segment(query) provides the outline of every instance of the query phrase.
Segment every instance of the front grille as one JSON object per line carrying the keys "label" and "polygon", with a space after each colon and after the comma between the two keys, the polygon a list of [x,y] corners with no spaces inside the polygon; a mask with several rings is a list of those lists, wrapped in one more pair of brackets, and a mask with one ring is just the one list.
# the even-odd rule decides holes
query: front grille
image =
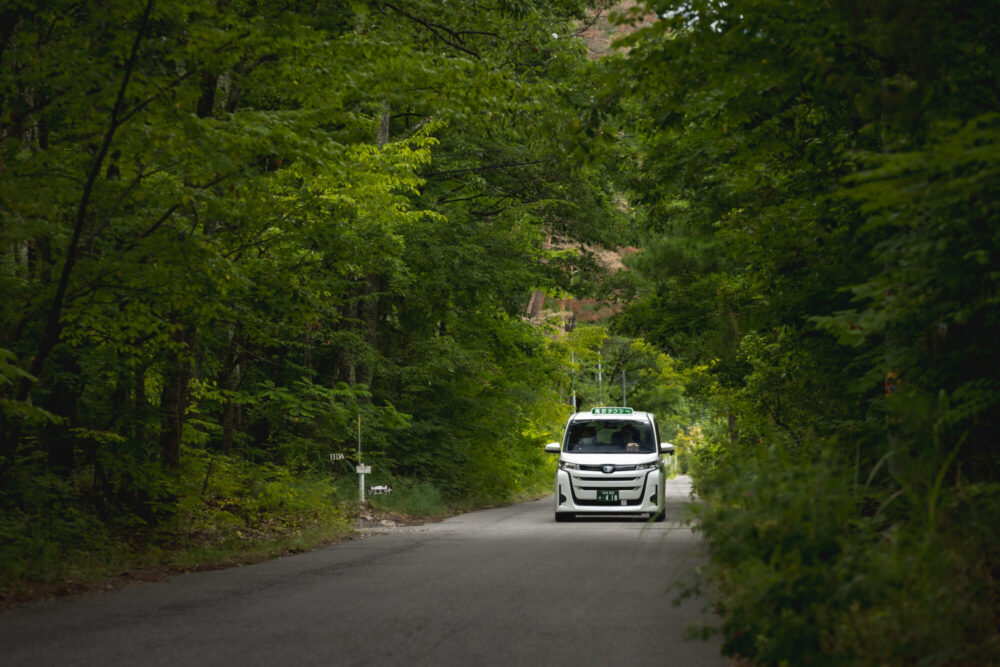
{"label": "front grille", "polygon": [[[576,504],[582,506],[636,506],[641,505],[645,494],[646,476],[614,476],[610,474],[605,474],[600,476],[588,475],[571,475],[570,491]],[[599,501],[594,498],[584,498],[580,495],[593,495],[600,490],[617,490],[620,497],[618,501]],[[635,466],[627,466],[634,470]],[[599,466],[590,466],[599,469]]]}
{"label": "front grille", "polygon": [[632,483],[637,483],[643,478],[639,477],[622,477],[600,476],[589,476],[579,475],[574,477],[574,481],[581,482],[606,482],[627,484]]}
{"label": "front grille", "polygon": [[[579,470],[586,471],[591,471],[603,472],[603,465],[581,465]],[[624,471],[636,471],[636,465],[615,465],[614,468],[615,472]]]}
{"label": "front grille", "polygon": [[642,504],[642,497],[638,498],[625,500],[625,505],[622,505],[622,501],[599,501],[595,500],[574,498],[575,504],[582,506],[613,506],[617,507],[626,506],[636,506]]}
{"label": "front grille", "polygon": [[577,486],[576,488],[581,491],[588,491],[609,490],[616,490],[620,493],[627,492],[636,492],[641,487],[630,487],[608,486],[594,486],[590,487],[586,486]]}

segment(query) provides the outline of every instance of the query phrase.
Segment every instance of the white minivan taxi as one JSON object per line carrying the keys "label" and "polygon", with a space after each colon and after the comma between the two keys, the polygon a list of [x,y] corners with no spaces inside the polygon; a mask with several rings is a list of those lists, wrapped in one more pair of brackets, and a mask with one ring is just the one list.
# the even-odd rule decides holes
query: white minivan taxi
{"label": "white minivan taxi", "polygon": [[560,454],[555,484],[555,521],[569,521],[582,514],[648,514],[657,521],[663,521],[665,508],[665,478],[661,455],[674,453],[672,444],[660,442],[654,417],[651,413],[635,411],[626,407],[597,407],[587,412],[579,412],[570,416],[562,443],[550,443],[545,446],[546,451]]}

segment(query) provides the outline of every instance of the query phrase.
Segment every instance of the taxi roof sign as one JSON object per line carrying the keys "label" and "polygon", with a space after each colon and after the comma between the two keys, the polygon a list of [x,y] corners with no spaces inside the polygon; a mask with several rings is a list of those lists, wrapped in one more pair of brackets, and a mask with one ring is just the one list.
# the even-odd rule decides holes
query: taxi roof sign
{"label": "taxi roof sign", "polygon": [[627,414],[633,414],[633,409],[626,407],[596,407],[591,410],[591,414],[600,415]]}

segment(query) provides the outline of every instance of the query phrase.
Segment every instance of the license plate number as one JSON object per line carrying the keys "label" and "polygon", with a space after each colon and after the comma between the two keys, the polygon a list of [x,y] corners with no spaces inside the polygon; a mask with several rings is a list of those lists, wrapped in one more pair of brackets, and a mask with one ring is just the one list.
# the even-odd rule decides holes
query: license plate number
{"label": "license plate number", "polygon": [[619,494],[617,489],[600,489],[596,491],[597,496],[596,497],[597,501],[606,502],[619,502]]}

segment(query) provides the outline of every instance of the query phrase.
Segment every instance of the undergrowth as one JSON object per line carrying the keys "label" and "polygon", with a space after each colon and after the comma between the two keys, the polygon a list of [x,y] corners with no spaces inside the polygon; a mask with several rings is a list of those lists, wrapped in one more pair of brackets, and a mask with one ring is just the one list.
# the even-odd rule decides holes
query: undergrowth
{"label": "undergrowth", "polygon": [[113,486],[116,503],[112,506],[103,497],[83,492],[92,488],[93,471],[83,470],[71,480],[36,471],[28,483],[7,491],[0,523],[0,594],[7,603],[56,593],[85,589],[97,582],[120,576],[137,576],[157,570],[186,570],[254,560],[306,549],[349,534],[349,508],[338,500],[332,480],[316,475],[293,475],[289,470],[191,450],[175,473],[142,480],[142,486],[153,492],[131,499],[130,511],[122,510],[132,485],[123,479]]}
{"label": "undergrowth", "polygon": [[[352,520],[359,510],[358,476],[349,472],[298,472],[274,464],[256,463],[195,448],[187,448],[181,467],[169,474],[154,466],[134,465],[121,477],[94,484],[102,472],[84,468],[68,479],[40,469],[27,471],[23,479],[12,484],[0,499],[5,509],[0,515],[0,602],[7,604],[89,589],[116,579],[156,577],[165,572],[203,569],[250,562],[303,551],[350,535]],[[523,482],[520,494],[452,497],[430,481],[384,473],[367,476],[366,486],[389,485],[394,491],[388,495],[367,495],[368,506],[409,518],[439,518],[472,508],[498,505],[548,493],[552,480],[545,468]]]}
{"label": "undergrowth", "polygon": [[704,572],[716,596],[722,627],[709,630],[722,633],[724,652],[759,665],[1000,665],[997,569],[1000,544],[995,527],[1000,524],[1000,485],[968,483],[944,493],[930,514],[925,497],[881,489],[876,476],[866,483],[816,454],[813,458],[800,451],[792,467],[781,448],[762,448],[755,454],[742,449],[739,458],[719,449],[697,459],[695,474],[703,502],[697,508],[697,528],[704,534],[711,561]]}

